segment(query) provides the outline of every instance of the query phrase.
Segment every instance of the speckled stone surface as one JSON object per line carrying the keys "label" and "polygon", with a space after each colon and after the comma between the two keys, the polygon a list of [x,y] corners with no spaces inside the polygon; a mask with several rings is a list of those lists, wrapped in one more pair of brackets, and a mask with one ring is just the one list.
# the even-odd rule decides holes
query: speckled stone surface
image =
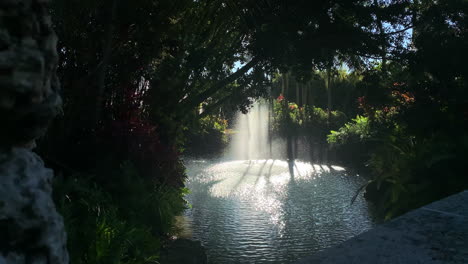
{"label": "speckled stone surface", "polygon": [[457,194],[415,210],[351,239],[336,247],[325,250],[313,256],[301,260],[296,264],[358,264],[376,263],[383,264],[389,263],[414,264],[431,264],[440,263],[457,264],[468,263],[468,190]]}
{"label": "speckled stone surface", "polygon": [[0,151],[0,264],[65,264],[70,262],[66,246],[66,237],[63,219],[57,212],[52,197],[52,185],[53,171],[45,168],[42,160],[36,154],[25,148],[15,148],[7,153]]}
{"label": "speckled stone surface", "polygon": [[60,86],[56,73],[58,58],[56,45],[57,37],[53,29],[49,6],[52,0],[0,0],[0,264],[69,264],[69,257],[66,248],[66,236],[63,220],[56,210],[52,197],[52,180],[53,172],[45,167],[42,159],[30,150],[35,144],[35,140],[43,135],[52,119],[61,112],[61,99],[59,93]]}

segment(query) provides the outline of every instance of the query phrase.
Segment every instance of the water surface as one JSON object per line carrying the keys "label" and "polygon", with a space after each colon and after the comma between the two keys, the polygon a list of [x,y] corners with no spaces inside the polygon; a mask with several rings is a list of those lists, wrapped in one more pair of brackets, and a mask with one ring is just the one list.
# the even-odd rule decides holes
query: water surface
{"label": "water surface", "polygon": [[340,243],[372,227],[372,222],[366,202],[360,195],[352,205],[352,197],[365,180],[357,175],[349,175],[342,167],[319,165],[296,161],[293,165],[282,160],[269,160],[244,160],[232,161],[210,160],[186,160],[188,175],[187,187],[192,191],[187,198],[192,208],[186,211],[186,218],[189,224],[193,238],[201,241],[206,248],[210,263],[220,264],[237,263],[292,263],[300,258]]}

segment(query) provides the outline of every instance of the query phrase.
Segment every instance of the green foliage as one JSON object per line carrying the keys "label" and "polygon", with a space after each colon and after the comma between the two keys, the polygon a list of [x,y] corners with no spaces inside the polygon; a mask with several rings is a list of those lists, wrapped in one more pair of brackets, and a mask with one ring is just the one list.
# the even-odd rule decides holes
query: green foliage
{"label": "green foliage", "polygon": [[[311,143],[332,143],[342,156],[355,163],[368,165],[374,175],[367,189],[369,198],[374,188],[378,195],[372,198],[384,215],[391,217],[427,202],[468,187],[461,165],[468,149],[466,127],[468,113],[467,28],[467,1],[291,1],[175,1],[171,0],[113,1],[56,1],[52,3],[52,13],[59,39],[58,48],[62,61],[58,70],[63,87],[65,117],[52,130],[44,151],[72,169],[96,172],[95,165],[108,156],[120,156],[118,164],[133,155],[136,168],[126,163],[121,169],[109,164],[98,172],[109,177],[96,177],[86,181],[78,176],[61,183],[58,188],[60,207],[66,216],[68,228],[82,227],[83,233],[70,229],[70,244],[74,263],[127,261],[152,259],[152,255],[145,250],[145,245],[157,245],[161,241],[143,235],[149,233],[160,236],[169,232],[173,216],[183,209],[183,190],[163,185],[170,181],[181,184],[184,175],[176,151],[188,136],[187,146],[211,150],[208,146],[218,149],[225,141],[226,123],[213,116],[192,119],[201,103],[213,112],[228,101],[245,110],[253,99],[266,94],[272,73],[293,71],[296,78],[288,81],[275,76],[273,85],[281,83],[286,97],[296,103],[279,100],[274,103],[274,132],[282,136],[307,137]],[[125,138],[127,144],[108,144],[119,150],[114,153],[95,138],[105,120],[115,120],[129,109],[137,108],[142,118],[132,119],[129,131],[146,132],[140,141],[131,132]],[[355,70],[377,62],[381,65],[364,72],[349,74],[334,69],[343,62]],[[406,26],[412,26],[411,50],[406,32],[391,32]],[[145,174],[162,178],[158,187],[140,176]],[[160,134],[158,138],[147,131],[157,127]],[[346,115],[355,116],[360,111],[360,115],[347,124]],[[147,150],[147,139],[153,139],[152,151]],[[107,259],[110,251],[117,251],[115,259]],[[359,109],[351,107],[358,95]],[[143,253],[135,251],[133,244],[138,244]],[[133,144],[131,156],[124,151]],[[343,111],[326,112],[325,107]],[[233,71],[238,62],[245,66]],[[118,131],[112,128],[105,138]],[[75,154],[69,156],[71,143]],[[120,238],[126,243],[114,244]],[[326,86],[327,75],[332,79]],[[377,56],[382,59],[365,60]],[[328,70],[314,73],[310,70]],[[143,119],[152,124],[142,124]]]}
{"label": "green foliage", "polygon": [[464,172],[462,167],[464,154],[468,148],[466,132],[448,130],[451,121],[447,120],[447,112],[443,115],[433,115],[431,122],[438,122],[438,127],[445,119],[444,129],[421,132],[413,127],[413,123],[407,123],[409,113],[413,113],[418,105],[409,104],[407,100],[400,101],[400,97],[395,97],[396,106],[392,109],[372,111],[372,118],[368,117],[358,116],[350,123],[346,124],[337,131],[332,131],[327,141],[337,148],[344,158],[357,164],[362,163],[367,165],[372,176],[366,189],[366,197],[375,204],[376,211],[383,219],[390,219],[401,214],[447,196],[455,192],[461,191],[468,187],[468,179],[462,176]]}
{"label": "green foliage", "polygon": [[204,117],[195,121],[192,126],[187,128],[186,131],[185,136],[187,139],[185,146],[185,153],[189,155],[211,155],[220,153],[228,143],[228,138],[227,134],[228,124],[227,120],[215,115],[208,115]]}
{"label": "green foliage", "polygon": [[[464,1],[421,1],[414,5],[413,51],[404,58],[408,60],[388,64],[386,72],[382,69],[373,71],[365,80],[369,93],[366,99],[361,102],[362,108],[371,120],[372,139],[378,142],[366,150],[372,154],[367,161],[374,175],[367,189],[367,197],[375,203],[382,216],[387,219],[468,188],[468,178],[463,167],[468,149],[466,125],[467,119],[467,87],[468,73],[465,66],[468,53],[466,47],[468,35],[461,32],[466,32],[468,3]],[[378,112],[388,112],[390,122],[382,122],[382,114]],[[437,37],[443,41],[430,41]]]}
{"label": "green foliage", "polygon": [[209,115],[205,117],[200,119],[199,123],[199,127],[200,133],[206,135],[212,133],[215,131],[220,134],[224,134],[223,133],[227,128],[227,120],[225,120],[221,118],[214,115]]}
{"label": "green foliage", "polygon": [[179,190],[172,187],[164,186],[155,187],[151,182],[144,181],[138,175],[132,164],[128,163],[123,164],[120,170],[112,174],[115,185],[108,185],[104,188],[100,186],[91,178],[86,179],[82,176],[76,175],[72,177],[55,181],[55,198],[58,209],[63,214],[68,235],[68,247],[72,263],[127,264],[134,264],[157,263],[160,249],[163,243],[163,235],[171,234],[175,216],[181,213],[186,206],[183,196],[187,190]]}
{"label": "green foliage", "polygon": [[343,125],[346,120],[346,116],[341,112],[337,111],[332,111],[329,113],[321,108],[305,105],[307,106],[300,107],[295,103],[287,103],[283,100],[274,101],[274,115],[273,132],[281,136],[304,136],[314,141],[321,142],[325,142],[327,133],[328,134],[331,129],[335,129]]}
{"label": "green foliage", "polygon": [[342,145],[351,142],[358,142],[366,140],[370,138],[371,136],[370,126],[368,117],[358,115],[355,119],[352,119],[352,122],[347,123],[337,131],[332,130],[328,136],[327,135],[327,140],[329,144],[336,145]]}
{"label": "green foliage", "polygon": [[[376,138],[379,131],[376,127],[383,127],[383,123],[372,122],[370,118],[368,117],[358,115],[352,121],[345,124],[337,130],[331,130],[327,136],[327,141],[334,150],[336,151],[338,159],[344,164],[359,169],[365,169],[369,159],[371,151],[377,143]],[[377,119],[382,120],[389,121],[384,119]]]}
{"label": "green foliage", "polygon": [[[422,206],[435,200],[440,199],[452,193],[464,190],[468,184],[467,178],[463,176],[462,159],[461,152],[468,147],[460,136],[455,136],[456,140],[439,135],[422,139],[408,135],[408,131],[404,130],[400,131],[394,130],[393,133],[389,133],[386,138],[379,140],[379,146],[375,148],[369,162],[374,175],[372,182],[380,194],[372,199],[376,204],[379,212],[385,219],[389,219],[415,208]],[[454,143],[458,141],[462,144]]]}

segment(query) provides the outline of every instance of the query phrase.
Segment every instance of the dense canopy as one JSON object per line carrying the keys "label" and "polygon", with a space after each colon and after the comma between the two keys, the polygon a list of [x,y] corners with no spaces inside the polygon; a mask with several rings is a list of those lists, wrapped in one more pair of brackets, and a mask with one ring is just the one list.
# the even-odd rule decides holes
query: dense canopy
{"label": "dense canopy", "polygon": [[[363,187],[367,199],[376,206],[379,217],[388,219],[468,187],[468,181],[462,167],[468,148],[468,136],[465,128],[468,120],[468,68],[464,65],[468,58],[468,2],[463,0],[440,1],[432,0],[179,0],[53,0],[50,11],[58,39],[59,66],[58,71],[63,96],[63,115],[54,121],[47,134],[39,143],[38,151],[58,175],[56,200],[69,229],[69,247],[73,263],[139,263],[158,258],[160,248],[166,244],[171,234],[175,218],[186,206],[183,199],[186,174],[181,155],[221,151],[233,130],[234,117],[237,111],[247,112],[254,101],[262,98],[269,103],[272,136],[288,141],[286,159],[300,158],[293,152],[298,141],[318,150],[317,159],[310,162],[337,163],[358,169],[368,176],[369,183]],[[115,239],[105,240],[108,229],[114,230]],[[108,256],[117,249],[120,256]]]}

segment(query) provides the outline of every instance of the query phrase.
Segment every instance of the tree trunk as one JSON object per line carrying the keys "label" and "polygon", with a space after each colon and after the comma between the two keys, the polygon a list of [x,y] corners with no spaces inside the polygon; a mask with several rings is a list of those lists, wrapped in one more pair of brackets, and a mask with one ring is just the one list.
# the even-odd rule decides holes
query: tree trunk
{"label": "tree trunk", "polygon": [[281,93],[284,97],[285,95],[285,85],[286,79],[285,81],[286,77],[286,73],[285,75],[284,73],[281,79]]}
{"label": "tree trunk", "polygon": [[[379,30],[380,40],[382,44],[381,48],[382,64],[382,71],[385,71],[386,69],[387,59],[386,54],[387,56],[386,47],[384,46],[385,40],[385,34],[384,30],[383,23],[379,16],[377,15],[376,17]],[[379,6],[378,0],[374,0],[373,4],[374,4],[376,8]]]}
{"label": "tree trunk", "polygon": [[313,83],[310,81],[308,84],[308,102],[310,106],[313,106],[314,105],[313,90]]}
{"label": "tree trunk", "polygon": [[328,121],[329,123],[331,118],[332,104],[332,94],[331,75],[331,65],[329,65],[327,71],[327,82],[326,80],[327,86],[327,105]]}
{"label": "tree trunk", "polygon": [[300,87],[299,86],[300,84],[296,81],[295,80],[296,92],[296,101],[295,99],[296,104],[301,105]]}
{"label": "tree trunk", "polygon": [[302,84],[302,106],[308,105],[307,104],[307,84]]}
{"label": "tree trunk", "polygon": [[113,0],[107,19],[105,27],[105,35],[104,40],[102,44],[102,59],[98,68],[96,76],[97,92],[95,110],[95,126],[101,121],[104,103],[105,84],[106,78],[107,69],[110,62],[111,55],[113,43],[113,39],[115,30],[115,22],[117,3],[118,0]]}
{"label": "tree trunk", "polygon": [[[332,63],[330,61],[327,71],[327,109],[328,117],[327,124],[328,132],[330,129],[331,122],[332,104],[332,84],[331,67]],[[328,147],[326,143],[321,141],[324,139],[320,139],[321,143],[321,147],[323,155],[322,158],[322,163],[328,163]]]}
{"label": "tree trunk", "polygon": [[273,112],[273,100],[271,97],[268,101],[268,136],[269,154],[269,158],[271,159],[273,158],[272,149],[272,129],[271,124],[272,126],[271,117],[271,116]]}
{"label": "tree trunk", "polygon": [[411,19],[413,27],[411,38],[411,40],[413,44],[413,48],[415,48],[414,45],[416,39],[419,31],[418,20],[418,10],[417,6],[420,4],[420,0],[414,0],[412,4],[416,7],[414,9],[413,7]]}

